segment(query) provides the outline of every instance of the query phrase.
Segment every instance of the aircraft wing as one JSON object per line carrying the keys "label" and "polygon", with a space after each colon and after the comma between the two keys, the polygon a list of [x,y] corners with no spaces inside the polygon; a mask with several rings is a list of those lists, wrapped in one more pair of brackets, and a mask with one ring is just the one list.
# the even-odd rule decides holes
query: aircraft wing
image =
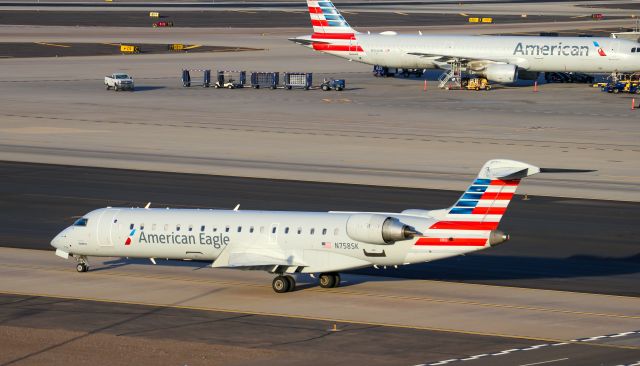
{"label": "aircraft wing", "polygon": [[519,58],[497,58],[493,56],[485,55],[479,55],[471,57],[463,57],[451,55],[416,52],[409,52],[406,54],[426,58],[432,58],[434,63],[445,65],[454,61],[460,62],[464,64],[474,64],[474,67],[481,67],[490,63],[504,63],[513,64],[525,70],[529,67],[525,59]]}
{"label": "aircraft wing", "polygon": [[251,247],[240,244],[231,244],[225,248],[212,265],[213,268],[219,268],[223,267],[232,268],[254,268],[263,269],[268,267],[271,268],[277,266],[294,267],[294,268],[308,266],[301,259],[292,254],[287,253],[278,247],[271,246],[259,247],[251,246]]}

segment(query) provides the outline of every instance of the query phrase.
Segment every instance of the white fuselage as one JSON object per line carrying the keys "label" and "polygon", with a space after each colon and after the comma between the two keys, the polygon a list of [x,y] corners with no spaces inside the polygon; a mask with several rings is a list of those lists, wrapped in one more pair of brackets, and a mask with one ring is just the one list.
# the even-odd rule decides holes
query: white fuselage
{"label": "white fuselage", "polygon": [[330,40],[334,50],[318,44],[310,44],[309,47],[344,58],[369,64],[403,68],[444,68],[447,58],[456,58],[468,61],[472,69],[474,62],[483,62],[482,60],[512,64],[523,70],[536,72],[551,71],[566,71],[599,73],[640,71],[640,52],[631,52],[640,47],[638,43],[617,39],[598,37],[548,37],[526,36],[476,36],[454,35],[388,35],[356,33],[352,39],[340,39]]}
{"label": "white fuselage", "polygon": [[[480,245],[471,247],[457,246],[415,246],[416,239],[403,240],[387,245],[370,244],[355,240],[345,232],[350,213],[253,211],[174,209],[103,208],[91,212],[82,217],[87,219],[86,226],[70,226],[53,239],[52,244],[57,249],[75,256],[85,256],[149,258],[194,259],[213,261],[229,246],[234,245],[242,248],[243,253],[268,253],[272,247],[285,258],[296,258],[297,263],[303,263],[298,272],[311,273],[339,271],[378,265],[397,265],[428,261],[457,255],[489,247],[488,238],[490,232],[483,233]],[[429,234],[429,226],[434,223],[433,218],[398,214],[386,214]],[[458,235],[441,230],[437,230],[439,236]]]}

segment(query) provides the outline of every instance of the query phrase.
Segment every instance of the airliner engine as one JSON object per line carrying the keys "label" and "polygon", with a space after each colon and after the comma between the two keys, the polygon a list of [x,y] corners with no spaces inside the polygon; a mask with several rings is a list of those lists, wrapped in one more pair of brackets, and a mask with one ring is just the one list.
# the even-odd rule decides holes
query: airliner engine
{"label": "airliner engine", "polygon": [[517,80],[518,76],[518,71],[517,66],[509,64],[497,64],[495,63],[487,65],[485,69],[482,73],[488,79],[492,81],[503,83],[511,83]]}
{"label": "airliner engine", "polygon": [[352,214],[347,221],[347,234],[351,239],[372,244],[387,245],[392,244],[397,241],[408,240],[419,234],[413,227],[404,224],[395,218],[376,214]]}

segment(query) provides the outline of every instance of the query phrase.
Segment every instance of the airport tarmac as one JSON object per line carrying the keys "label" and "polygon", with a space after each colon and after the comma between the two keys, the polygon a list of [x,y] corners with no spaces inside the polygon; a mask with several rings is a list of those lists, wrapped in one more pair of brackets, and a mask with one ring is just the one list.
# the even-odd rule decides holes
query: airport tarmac
{"label": "airport tarmac", "polygon": [[[542,344],[533,350],[548,357],[553,343],[557,348],[581,343],[606,348],[605,354],[614,359],[623,356],[630,362],[640,356],[640,318],[638,298],[489,286],[349,275],[344,277],[344,287],[332,290],[321,289],[303,278],[299,278],[300,290],[285,295],[273,293],[270,285],[271,275],[262,272],[208,269],[204,264],[184,263],[178,266],[155,266],[145,261],[129,261],[117,258],[92,259],[92,271],[85,274],[76,273],[73,264],[56,257],[50,252],[1,248],[0,253],[0,291],[4,293],[156,306],[171,308],[269,316],[320,321],[328,329],[333,325],[354,324],[362,326],[399,328],[494,337],[523,340],[524,345],[495,348],[490,352],[507,354]],[[473,352],[465,351],[454,356],[413,358],[408,364],[431,362],[473,356],[476,352],[487,353],[476,348]],[[397,349],[389,356],[397,360],[406,359]],[[570,358],[575,350],[564,349],[559,352]],[[421,350],[410,347],[412,356]],[[376,361],[383,365],[386,359],[379,357]],[[520,356],[533,356],[522,350]],[[241,332],[230,332],[237,338]]]}
{"label": "airport tarmac", "polygon": [[[0,246],[51,250],[49,243],[52,237],[80,216],[96,208],[109,206],[142,207],[151,202],[153,207],[230,208],[240,204],[240,209],[274,210],[351,211],[399,212],[408,208],[435,209],[449,207],[462,192],[274,180],[92,168],[0,162],[0,205],[6,209],[0,212],[0,221],[6,224],[0,235]],[[520,195],[512,203],[500,226],[502,230],[511,234],[511,241],[498,247],[461,257],[385,270],[365,269],[356,273],[399,278],[424,279],[623,295],[639,297],[640,261],[636,237],[640,236],[640,229],[635,223],[640,214],[640,205],[635,203],[570,199],[532,196],[526,201]],[[467,174],[467,184],[475,177],[475,171]],[[527,189],[529,179],[522,183],[522,191]]]}

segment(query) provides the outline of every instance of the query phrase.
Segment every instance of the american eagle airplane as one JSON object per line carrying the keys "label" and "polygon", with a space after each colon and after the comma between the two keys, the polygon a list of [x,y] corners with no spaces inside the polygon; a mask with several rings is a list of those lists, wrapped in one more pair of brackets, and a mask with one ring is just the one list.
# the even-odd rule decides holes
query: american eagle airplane
{"label": "american eagle airplane", "polygon": [[86,272],[89,268],[87,256],[109,257],[149,258],[155,263],[154,258],[187,259],[213,261],[212,268],[231,268],[264,270],[276,275],[272,285],[277,293],[292,291],[296,286],[292,275],[300,273],[318,274],[320,286],[325,288],[336,287],[340,284],[339,272],[373,266],[395,266],[436,260],[481,250],[500,244],[509,239],[508,235],[498,230],[499,223],[522,178],[541,172],[578,172],[574,170],[547,169],[512,160],[490,160],[483,166],[478,176],[452,207],[438,210],[409,209],[398,213],[370,212],[291,212],[269,211],[148,208],[101,208],[88,213],[57,235],[51,242],[59,257],[76,259],[78,272]]}
{"label": "american eagle airplane", "polygon": [[367,64],[410,69],[440,69],[451,70],[453,65],[458,65],[461,69],[496,82],[511,83],[518,78],[531,79],[537,78],[538,72],[551,71],[564,71],[598,73],[627,72],[640,71],[640,44],[631,41],[601,37],[485,36],[451,35],[398,35],[394,32],[384,32],[380,34],[362,34],[353,29],[330,1],[307,0],[314,34],[289,39],[292,41],[318,51]]}

